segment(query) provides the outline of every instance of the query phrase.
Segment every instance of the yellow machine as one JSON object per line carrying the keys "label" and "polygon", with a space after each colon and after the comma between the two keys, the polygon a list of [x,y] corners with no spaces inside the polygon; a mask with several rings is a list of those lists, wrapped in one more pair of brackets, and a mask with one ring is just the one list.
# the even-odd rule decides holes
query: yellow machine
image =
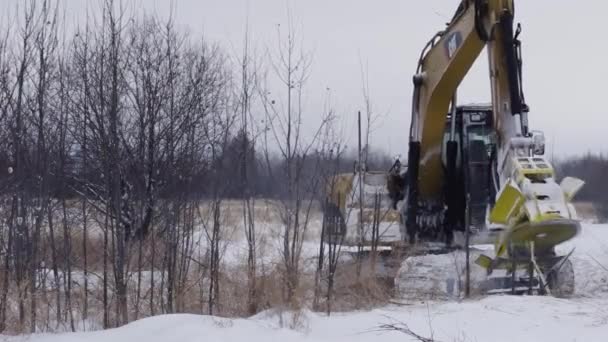
{"label": "yellow machine", "polygon": [[[449,246],[453,244],[455,233],[461,232],[466,236],[485,230],[495,231],[495,255],[491,257],[483,255],[475,261],[490,273],[499,268],[510,274],[500,281],[501,286],[514,290],[525,285],[529,292],[545,293],[551,291],[564,296],[572,294],[574,285],[572,267],[567,256],[556,256],[555,245],[574,237],[581,228],[571,201],[583,182],[573,178],[566,178],[559,184],[555,181],[553,167],[544,157],[544,135],[528,128],[528,110],[522,88],[522,65],[519,36],[521,27],[514,28],[514,0],[462,0],[448,27],[436,34],[423,50],[414,78],[414,90],[410,131],[407,176],[391,173],[392,183],[402,181],[406,186],[391,190],[391,198],[401,206],[401,214],[409,243],[418,245],[425,242],[442,242]],[[457,88],[485,46],[488,52],[491,87],[491,105],[477,105],[459,106],[457,102]]]}
{"label": "yellow machine", "polygon": [[391,202],[386,185],[388,173],[380,171],[358,171],[336,175],[328,185],[327,193],[328,197],[324,210],[326,225],[326,241],[335,241],[339,239],[344,245],[351,246],[391,245],[402,241],[402,236],[399,211],[391,206]]}

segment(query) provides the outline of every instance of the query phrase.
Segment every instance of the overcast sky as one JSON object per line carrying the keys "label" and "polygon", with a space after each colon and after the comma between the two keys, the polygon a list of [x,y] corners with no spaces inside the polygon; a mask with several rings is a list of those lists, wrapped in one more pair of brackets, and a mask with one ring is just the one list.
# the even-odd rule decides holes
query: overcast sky
{"label": "overcast sky", "polygon": [[[411,80],[421,48],[434,33],[444,27],[458,5],[459,0],[290,0],[292,12],[299,26],[305,48],[313,52],[314,58],[312,73],[307,89],[307,107],[312,117],[322,104],[329,88],[334,107],[340,115],[350,146],[355,144],[355,111],[363,109],[360,60],[367,67],[374,112],[382,115],[374,130],[372,144],[396,154],[406,152],[411,102],[412,84]],[[531,128],[544,131],[549,138],[548,149],[555,145],[556,155],[570,155],[587,151],[608,152],[608,112],[606,108],[608,73],[605,19],[608,3],[602,0],[553,0],[516,0],[516,20],[523,23],[524,88],[527,101],[531,108],[530,119]],[[262,50],[276,42],[276,24],[286,24],[286,0],[122,0],[127,6],[167,16],[173,2],[174,16],[179,26],[196,36],[202,35],[220,44],[229,52],[240,51],[247,16],[254,42]],[[486,57],[484,53],[459,89],[459,102],[486,102],[490,99]],[[99,8],[97,0],[63,0],[70,20],[75,23],[83,19],[87,7]],[[0,9],[4,12],[19,0],[0,0]]]}

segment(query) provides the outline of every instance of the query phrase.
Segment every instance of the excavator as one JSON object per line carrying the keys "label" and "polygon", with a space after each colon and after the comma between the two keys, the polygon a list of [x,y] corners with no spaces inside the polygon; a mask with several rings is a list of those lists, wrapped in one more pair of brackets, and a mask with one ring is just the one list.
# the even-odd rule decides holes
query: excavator
{"label": "excavator", "polygon": [[[433,36],[421,53],[413,80],[414,85],[407,165],[394,167],[386,174],[386,192],[391,201],[391,210],[399,212],[400,240],[407,246],[431,253],[425,246],[441,244],[446,253],[454,249],[466,249],[468,280],[470,244],[477,238],[494,245],[493,255],[478,253],[474,263],[487,273],[483,288],[514,293],[545,294],[567,297],[574,293],[574,274],[569,253],[559,256],[555,246],[573,238],[582,229],[572,199],[585,182],[568,176],[558,183],[551,163],[544,157],[545,139],[542,132],[530,129],[528,120],[529,108],[524,98],[520,33],[521,25],[514,25],[515,0],[462,0],[447,27]],[[458,87],[485,47],[489,60],[489,76],[491,88],[491,103],[458,105]],[[330,190],[333,199],[340,189]]]}

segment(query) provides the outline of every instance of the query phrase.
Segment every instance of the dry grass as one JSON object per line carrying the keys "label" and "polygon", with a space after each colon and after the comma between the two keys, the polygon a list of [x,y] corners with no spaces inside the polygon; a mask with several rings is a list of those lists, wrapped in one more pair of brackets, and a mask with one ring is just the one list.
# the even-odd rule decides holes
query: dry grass
{"label": "dry grass", "polygon": [[[343,312],[361,309],[370,309],[388,304],[394,293],[394,279],[390,276],[379,276],[372,266],[372,261],[369,259],[362,260],[363,266],[362,265],[360,276],[357,276],[357,268],[356,261],[353,259],[347,261],[341,262],[336,271],[334,289],[331,300],[330,306],[331,312]],[[323,290],[323,296],[320,300],[318,310],[325,312],[328,310],[327,294],[327,289],[324,285]]]}
{"label": "dry grass", "polygon": [[[37,331],[63,331],[71,329],[69,316],[66,309],[66,261],[70,260],[72,273],[71,310],[76,330],[89,330],[103,328],[104,317],[103,296],[103,258],[106,251],[108,256],[108,314],[111,327],[117,323],[112,252],[104,250],[103,231],[97,222],[103,222],[99,217],[95,221],[93,208],[90,213],[89,233],[85,242],[81,227],[77,226],[79,212],[77,203],[72,203],[70,210],[70,255],[64,247],[62,225],[55,223],[56,262],[60,279],[59,286],[54,283],[52,247],[49,230],[44,231],[40,247],[42,272],[38,275],[37,304]],[[130,320],[170,312],[208,314],[209,274],[206,243],[196,244],[191,255],[180,255],[178,262],[187,261],[190,265],[185,281],[175,288],[173,310],[169,308],[167,302],[166,275],[162,270],[163,257],[168,250],[161,236],[149,237],[141,243],[142,263],[138,268],[138,256],[140,244],[137,240],[128,247],[128,303]],[[284,284],[285,274],[284,266],[277,254],[281,236],[280,202],[255,200],[255,216],[258,238],[257,246],[258,264],[256,284],[258,311],[271,310],[294,313],[288,326],[297,326],[301,310],[311,308],[314,294],[314,271],[315,257],[303,256],[299,280],[293,300],[286,305]],[[332,303],[332,311],[344,311],[363,308],[370,308],[387,303],[392,293],[392,283],[376,278],[366,266],[360,279],[355,278],[355,264],[347,262],[339,266]],[[246,250],[236,259],[222,261],[219,283],[219,292],[214,314],[229,317],[244,317],[248,315],[247,296],[248,292]],[[25,283],[22,291],[18,291],[12,277],[7,310],[7,334],[29,331],[30,307],[29,289]],[[244,237],[242,219],[243,212],[242,201],[228,200],[222,203],[222,235],[225,239],[222,244],[228,251],[235,248],[243,249]],[[315,203],[306,240],[313,244],[319,239],[321,214]],[[84,313],[85,301],[83,266],[85,245],[87,253],[88,273],[88,313]],[[19,319],[19,293],[24,294],[25,315],[22,325]],[[210,203],[201,203],[200,214],[205,219],[210,214]],[[199,223],[193,234],[205,240],[204,224]],[[57,292],[60,296],[61,318],[57,319]],[[320,309],[327,310],[322,297]],[[154,284],[150,281],[153,273]]]}

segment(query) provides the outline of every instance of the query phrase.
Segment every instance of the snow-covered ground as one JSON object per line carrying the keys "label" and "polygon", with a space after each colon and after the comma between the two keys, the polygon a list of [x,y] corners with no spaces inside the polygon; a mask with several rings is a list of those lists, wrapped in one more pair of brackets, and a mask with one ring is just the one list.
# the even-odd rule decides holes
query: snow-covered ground
{"label": "snow-covered ground", "polygon": [[[581,235],[559,248],[565,252],[577,247],[572,257],[576,276],[576,297],[569,299],[533,296],[493,296],[460,302],[418,302],[407,305],[392,305],[371,311],[334,314],[330,317],[321,314],[305,312],[298,318],[296,329],[283,328],[278,313],[266,312],[249,319],[229,319],[192,315],[166,315],[141,320],[117,329],[94,332],[3,337],[8,342],[19,341],[48,342],[55,341],[96,341],[128,342],[140,340],[149,342],[182,341],[242,341],[253,342],[274,340],[279,341],[350,341],[416,341],[412,337],[393,331],[382,331],[378,328],[383,324],[405,324],[413,331],[421,336],[432,337],[437,341],[569,341],[608,341],[608,225],[597,225],[585,224]],[[291,319],[283,315],[283,326],[290,326]]]}

